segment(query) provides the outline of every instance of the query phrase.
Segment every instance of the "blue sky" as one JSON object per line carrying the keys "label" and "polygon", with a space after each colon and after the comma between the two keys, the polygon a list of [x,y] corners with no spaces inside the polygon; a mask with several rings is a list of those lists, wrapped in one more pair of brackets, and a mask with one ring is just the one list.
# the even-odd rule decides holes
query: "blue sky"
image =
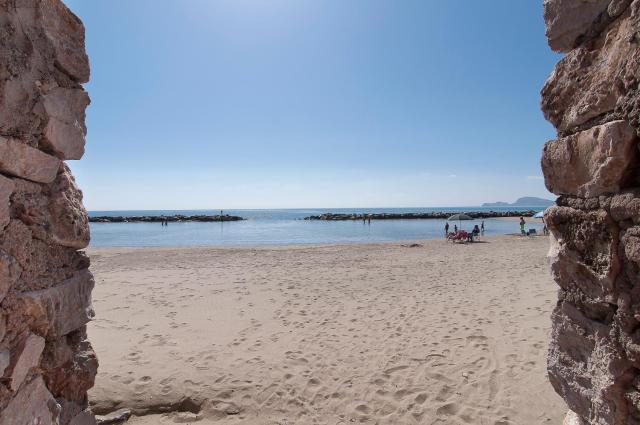
{"label": "blue sky", "polygon": [[93,101],[87,112],[88,136],[85,158],[71,165],[84,194],[88,209],[145,209],[434,206],[464,206],[531,195],[550,197],[542,182],[539,161],[542,145],[555,134],[539,110],[539,90],[559,57],[548,49],[544,35],[541,1],[527,0],[432,0],[65,0],[69,7],[85,22],[93,78],[86,87]]}

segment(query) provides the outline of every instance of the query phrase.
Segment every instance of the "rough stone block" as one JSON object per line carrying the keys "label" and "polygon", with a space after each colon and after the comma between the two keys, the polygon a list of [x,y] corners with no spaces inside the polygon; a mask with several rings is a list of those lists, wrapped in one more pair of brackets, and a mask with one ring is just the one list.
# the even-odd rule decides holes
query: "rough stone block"
{"label": "rough stone block", "polygon": [[45,339],[30,332],[18,346],[12,355],[11,363],[5,372],[5,376],[9,377],[9,386],[13,391],[17,391],[33,368],[39,365],[41,355],[45,346]]}
{"label": "rough stone block", "polygon": [[82,202],[82,193],[78,188],[68,167],[64,163],[54,182],[48,185],[35,184],[24,180],[16,179],[16,185],[12,199],[13,216],[25,223],[37,238],[71,248],[82,249],[88,245],[90,237],[90,232],[87,214]]}
{"label": "rough stone block", "polygon": [[57,401],[61,407],[61,411],[59,419],[60,425],[67,425],[75,418],[80,415],[86,410],[88,409],[88,402],[87,398],[80,402],[67,400],[61,397],[57,397],[53,394]]}
{"label": "rough stone block", "polygon": [[82,329],[53,341],[48,342],[42,358],[41,365],[46,385],[56,398],[63,398],[68,401],[81,403],[85,400],[87,391],[93,386],[98,366],[98,361],[91,345],[87,339],[85,331]]}
{"label": "rough stone block", "polygon": [[592,25],[602,13],[606,13],[611,0],[545,0],[543,4],[544,6],[544,16],[546,27],[546,33],[550,47],[556,51],[567,52],[575,47],[580,37],[587,33]]}
{"label": "rough stone block", "polygon": [[13,180],[0,175],[0,231],[4,230],[10,220],[10,198],[12,194],[14,189],[14,185]]}
{"label": "rough stone block", "polygon": [[0,349],[0,376],[4,375],[5,371],[9,365],[10,363],[10,351],[6,348],[2,348],[4,349]]}
{"label": "rough stone block", "polygon": [[0,232],[0,248],[16,260],[21,269],[20,278],[13,286],[18,291],[33,291],[47,288],[54,284],[59,283],[73,276],[76,271],[89,267],[90,262],[88,257],[81,251],[54,244],[47,239],[44,233],[41,239],[22,221],[13,218],[4,232]]}
{"label": "rough stone block", "polygon": [[1,249],[0,251],[0,303],[4,299],[8,292],[17,281],[19,278],[21,273],[21,269],[15,259]]}
{"label": "rough stone block", "polygon": [[[629,289],[630,303],[632,303],[633,313],[640,324],[640,287],[634,289],[640,279],[640,226],[634,226],[627,229],[621,234],[620,243],[620,253],[622,260],[622,268],[631,287]],[[640,349],[638,355],[640,359]]]}
{"label": "rough stone block", "polygon": [[553,193],[567,195],[575,195],[587,198],[597,197],[601,195],[619,192],[623,186],[631,168],[637,163],[638,149],[635,130],[626,121],[615,121],[603,125],[597,126],[564,138],[548,142],[544,147],[542,159],[542,166],[547,188]]}
{"label": "rough stone block", "polygon": [[622,239],[622,244],[624,251],[626,259],[635,263],[640,267],[640,227],[636,226],[626,231]]}
{"label": "rough stone block", "polygon": [[79,160],[84,155],[86,128],[84,124],[85,110],[90,101],[86,92],[81,89],[71,89],[56,87],[48,92],[44,97],[43,102],[44,109],[49,116],[49,120],[45,129],[45,137],[43,141],[52,152],[61,159]]}
{"label": "rough stone block", "polygon": [[625,96],[637,88],[636,71],[640,65],[640,43],[634,41],[640,16],[636,16],[637,10],[632,6],[594,41],[571,51],[560,61],[542,89],[542,109],[545,116],[560,132],[572,131],[591,120],[614,112],[618,103],[625,103]]}
{"label": "rough stone block", "polygon": [[619,221],[631,220],[636,224],[640,222],[640,191],[636,190],[629,190],[616,195],[610,198],[609,210],[611,215],[614,220]]}
{"label": "rough stone block", "polygon": [[58,425],[58,419],[60,412],[60,407],[47,389],[41,377],[37,377],[28,383],[16,394],[3,411],[0,411],[0,424],[5,425]]}
{"label": "rough stone block", "polygon": [[553,325],[548,360],[549,378],[553,387],[564,399],[572,410],[592,424],[630,424],[628,402],[624,395],[628,388],[630,379],[635,373],[635,369],[625,357],[624,352],[609,337],[610,328],[606,325],[590,319],[569,303],[561,302],[552,315]]}
{"label": "rough stone block", "polygon": [[551,268],[555,281],[564,289],[568,290],[577,289],[595,301],[605,303],[614,301],[616,297],[615,281],[620,271],[620,263],[617,249],[619,238],[619,233],[608,213],[602,210],[592,211],[584,211],[566,207],[550,207],[545,214],[545,221],[548,227],[556,241],[555,249],[550,250]]}
{"label": "rough stone block", "polygon": [[59,159],[44,153],[39,150],[13,139],[0,137],[0,171],[15,176],[29,180],[42,183],[51,183],[56,177],[61,163]]}
{"label": "rough stone block", "polygon": [[91,300],[91,292],[94,286],[94,280],[92,274],[87,270],[81,270],[72,277],[57,285],[50,288],[38,291],[27,292],[20,295],[22,310],[24,314],[35,318],[34,325],[48,340],[54,340],[68,334],[73,331],[80,328],[90,321],[95,316]]}
{"label": "rough stone block", "polygon": [[96,419],[92,412],[88,408],[73,418],[69,423],[69,425],[97,425]]}
{"label": "rough stone block", "polygon": [[83,196],[75,181],[68,167],[64,166],[63,171],[58,176],[49,189],[51,194],[47,203],[48,223],[50,224],[51,234],[53,242],[70,248],[81,249],[89,245],[90,237],[90,230],[87,213],[82,202]]}
{"label": "rough stone block", "polygon": [[85,52],[84,45],[85,33],[83,24],[61,1],[55,0],[44,0],[39,2],[39,15],[44,32],[52,46],[55,52],[55,59],[57,64],[79,83],[84,83],[88,81],[90,75],[88,58]]}

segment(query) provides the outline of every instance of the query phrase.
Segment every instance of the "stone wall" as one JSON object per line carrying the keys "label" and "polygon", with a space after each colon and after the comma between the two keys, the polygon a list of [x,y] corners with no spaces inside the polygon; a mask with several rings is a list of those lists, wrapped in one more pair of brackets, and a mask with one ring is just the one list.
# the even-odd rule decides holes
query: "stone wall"
{"label": "stone wall", "polygon": [[640,160],[638,138],[640,123],[640,0],[544,0],[544,13],[549,43],[554,50],[566,53],[547,81],[542,91],[542,109],[545,116],[558,130],[558,138],[547,143],[543,150],[542,165],[547,188],[559,196],[556,207],[550,208],[545,218],[554,239],[550,253],[553,275],[560,288],[558,302],[552,316],[553,326],[548,361],[549,377],[554,388],[565,400],[572,411],[572,423],[599,424],[640,424]]}
{"label": "stone wall", "polygon": [[92,318],[91,293],[94,282],[88,269],[89,259],[81,250],[89,243],[88,221],[81,194],[64,160],[80,159],[83,155],[86,130],[84,120],[89,98],[81,85],[89,80],[89,67],[84,48],[84,29],[82,23],[58,0],[0,0],[0,376],[0,425],[86,425],[96,423],[87,407],[87,390],[92,386],[97,367],[97,360],[86,335],[86,323]]}

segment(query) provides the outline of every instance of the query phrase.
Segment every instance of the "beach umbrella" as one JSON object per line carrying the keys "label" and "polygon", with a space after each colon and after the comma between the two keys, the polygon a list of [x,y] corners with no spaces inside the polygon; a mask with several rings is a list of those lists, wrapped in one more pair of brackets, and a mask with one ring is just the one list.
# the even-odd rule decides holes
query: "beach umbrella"
{"label": "beach umbrella", "polygon": [[464,214],[456,214],[451,216],[446,220],[451,221],[459,221],[460,223],[460,228],[461,226],[461,221],[464,220],[474,220],[471,216]]}
{"label": "beach umbrella", "polygon": [[472,220],[474,219],[470,216],[465,214],[457,214],[450,216],[448,219],[448,221],[457,221],[468,220]]}
{"label": "beach umbrella", "polygon": [[532,217],[534,218],[543,218],[544,216],[545,211],[544,210],[537,213]]}

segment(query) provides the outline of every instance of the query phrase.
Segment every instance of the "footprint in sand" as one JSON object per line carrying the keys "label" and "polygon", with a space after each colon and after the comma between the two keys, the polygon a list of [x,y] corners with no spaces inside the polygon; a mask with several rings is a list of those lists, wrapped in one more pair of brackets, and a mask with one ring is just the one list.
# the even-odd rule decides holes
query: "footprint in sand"
{"label": "footprint in sand", "polygon": [[417,404],[422,404],[426,401],[428,396],[427,395],[426,393],[422,393],[418,395],[417,395],[414,400]]}
{"label": "footprint in sand", "polygon": [[356,406],[355,410],[359,413],[362,414],[367,415],[371,413],[371,408],[364,404],[362,404],[357,406]]}
{"label": "footprint in sand", "polygon": [[455,403],[449,403],[439,407],[436,411],[437,415],[448,416],[452,416],[456,414],[460,409],[459,405]]}
{"label": "footprint in sand", "polygon": [[403,365],[402,366],[398,366],[390,368],[384,371],[384,374],[390,375],[391,374],[398,371],[403,370],[408,368],[410,366]]}

